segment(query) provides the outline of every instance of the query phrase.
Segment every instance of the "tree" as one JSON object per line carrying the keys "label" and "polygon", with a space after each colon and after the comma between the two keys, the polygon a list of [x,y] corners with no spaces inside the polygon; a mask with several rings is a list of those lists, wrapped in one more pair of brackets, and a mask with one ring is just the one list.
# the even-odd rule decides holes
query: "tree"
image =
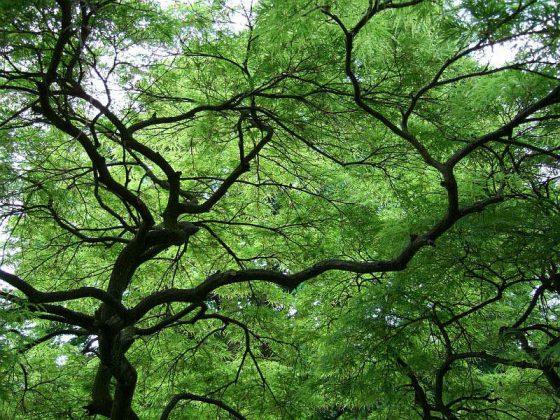
{"label": "tree", "polygon": [[[177,2],[170,5],[134,0],[26,0],[0,3],[2,70],[0,174],[4,236],[2,279],[2,389],[5,415],[24,418],[98,415],[115,419],[154,418],[214,418],[226,413],[235,418],[381,418],[400,416],[431,418],[485,417],[552,418],[559,409],[558,242],[560,225],[557,182],[560,87],[558,65],[559,13],[555,1],[341,1]],[[516,53],[506,64],[486,64],[489,51],[506,45]]]}

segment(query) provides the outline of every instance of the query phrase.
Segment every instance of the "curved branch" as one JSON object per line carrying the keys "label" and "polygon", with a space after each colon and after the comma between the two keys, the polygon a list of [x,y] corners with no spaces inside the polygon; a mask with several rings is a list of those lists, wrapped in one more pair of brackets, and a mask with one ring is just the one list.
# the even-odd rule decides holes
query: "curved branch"
{"label": "curved branch", "polygon": [[454,225],[456,221],[469,214],[479,212],[489,205],[500,202],[504,199],[500,194],[474,203],[470,206],[454,210],[453,206],[449,206],[447,214],[429,230],[423,234],[414,237],[395,259],[362,262],[343,260],[326,260],[319,262],[304,270],[293,274],[277,271],[262,269],[249,269],[237,271],[232,270],[216,273],[208,277],[196,287],[189,289],[180,289],[170,288],[153,294],[145,298],[131,310],[132,317],[137,320],[153,308],[162,304],[174,302],[203,302],[209,294],[218,288],[228,285],[251,281],[264,281],[276,284],[285,288],[294,289],[302,283],[329,271],[343,271],[363,274],[400,271],[404,270],[418,251],[426,246],[433,246],[436,240]]}
{"label": "curved branch", "polygon": [[25,294],[31,304],[40,304],[69,301],[86,298],[92,298],[100,301],[104,303],[115,310],[123,319],[127,319],[129,314],[125,306],[117,299],[100,289],[92,287],[83,287],[66,291],[46,292],[42,292],[36,289],[18,276],[0,269],[0,279]]}
{"label": "curved branch", "polygon": [[175,407],[180,400],[186,400],[197,401],[209,404],[214,405],[226,411],[236,418],[242,420],[247,419],[243,415],[222,401],[215,399],[186,392],[179,394],[175,395],[170,401],[165,408],[159,420],[168,420],[171,412]]}
{"label": "curved branch", "polygon": [[18,353],[24,353],[36,346],[41,344],[54,338],[61,335],[69,335],[80,336],[87,335],[90,333],[84,330],[66,329],[62,329],[64,330],[59,330],[51,332],[28,343],[18,349]]}

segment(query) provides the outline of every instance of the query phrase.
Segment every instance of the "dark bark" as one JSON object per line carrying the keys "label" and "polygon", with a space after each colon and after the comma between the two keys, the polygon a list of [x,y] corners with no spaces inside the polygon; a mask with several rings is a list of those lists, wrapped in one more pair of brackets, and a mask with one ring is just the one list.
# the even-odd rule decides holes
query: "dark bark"
{"label": "dark bark", "polygon": [[167,420],[172,411],[180,400],[186,400],[197,401],[217,406],[218,407],[231,414],[235,418],[241,420],[247,419],[240,413],[222,401],[213,398],[197,395],[190,393],[187,392],[175,395],[170,401],[165,408],[160,419],[161,420]]}

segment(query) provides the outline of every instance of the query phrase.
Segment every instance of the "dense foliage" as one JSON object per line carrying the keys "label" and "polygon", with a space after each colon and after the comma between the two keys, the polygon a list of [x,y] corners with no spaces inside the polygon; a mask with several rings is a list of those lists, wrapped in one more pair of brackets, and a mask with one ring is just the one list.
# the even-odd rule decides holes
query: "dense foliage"
{"label": "dense foliage", "polygon": [[1,204],[0,335],[0,419],[100,418],[125,419],[185,418],[312,419],[488,418],[551,419],[560,416],[560,208],[558,178],[560,167],[560,8],[557,0],[262,0],[256,1],[0,0],[0,200]]}

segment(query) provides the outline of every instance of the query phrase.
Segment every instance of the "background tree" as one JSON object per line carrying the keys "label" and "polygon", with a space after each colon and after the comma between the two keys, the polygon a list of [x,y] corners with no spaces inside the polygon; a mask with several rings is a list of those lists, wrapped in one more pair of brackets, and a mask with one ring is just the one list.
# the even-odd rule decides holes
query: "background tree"
{"label": "background tree", "polygon": [[[214,418],[225,414],[238,418],[474,417],[554,418],[558,410],[558,209],[558,127],[560,92],[558,69],[558,5],[552,1],[343,1],[320,3],[291,0],[236,4],[222,1],[163,4],[141,1],[29,0],[0,3],[2,71],[0,170],[3,226],[1,366],[4,415],[12,417],[73,418],[94,414],[115,419],[154,418]],[[488,51],[506,45],[516,52],[506,64],[485,64]]]}

